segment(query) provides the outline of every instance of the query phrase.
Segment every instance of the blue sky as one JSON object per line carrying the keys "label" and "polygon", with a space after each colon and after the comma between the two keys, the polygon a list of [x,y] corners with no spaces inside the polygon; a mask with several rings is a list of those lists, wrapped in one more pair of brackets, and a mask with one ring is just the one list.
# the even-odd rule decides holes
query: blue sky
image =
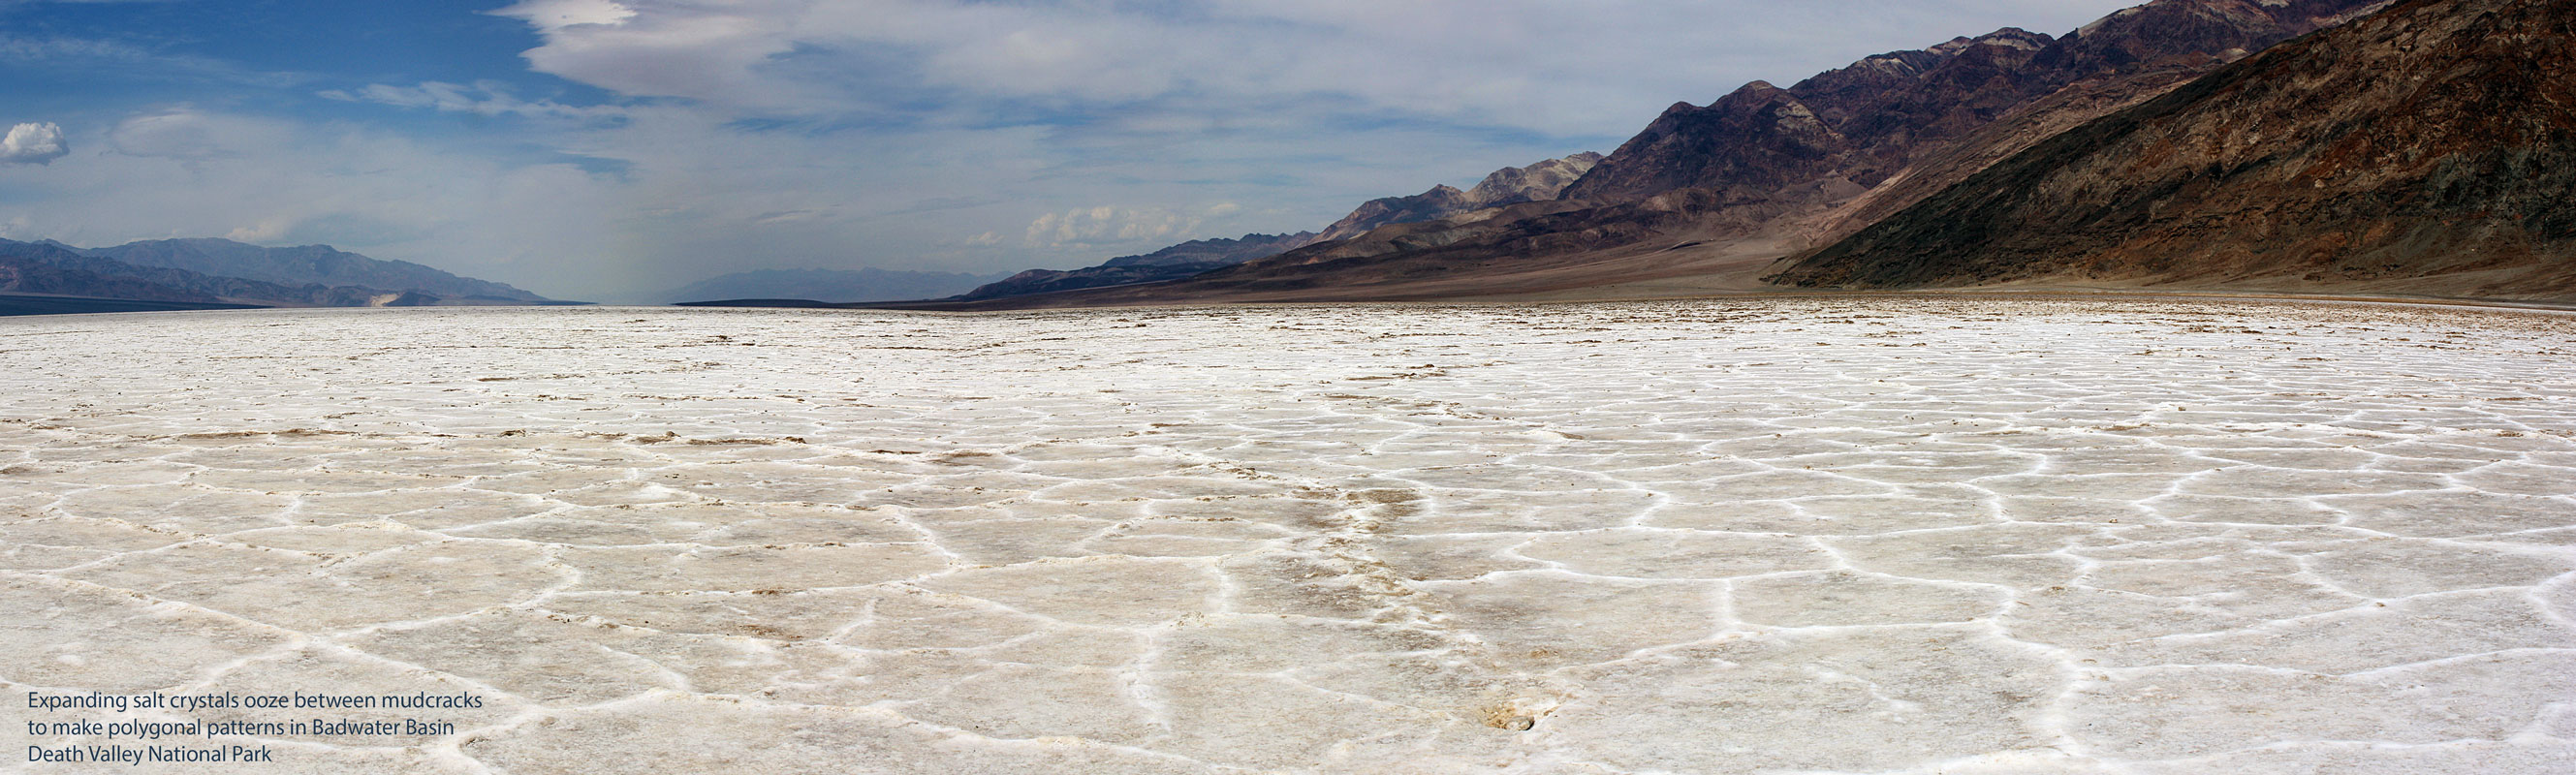
{"label": "blue sky", "polygon": [[172,236],[219,236],[266,244],[321,243],[512,283],[564,299],[629,300],[725,271],[795,267],[922,269],[976,272],[1084,265],[1193,238],[1320,228],[1365,199],[1471,182],[1493,169],[1586,150],[1609,151],[1672,101],[1707,102],[1754,78],[1785,84],[1864,56],[2014,26],[2058,35],[2128,0],[1820,0],[1791,4],[1737,0],[1198,0],[554,0],[414,2],[0,0],[0,199],[0,237],[101,245]]}

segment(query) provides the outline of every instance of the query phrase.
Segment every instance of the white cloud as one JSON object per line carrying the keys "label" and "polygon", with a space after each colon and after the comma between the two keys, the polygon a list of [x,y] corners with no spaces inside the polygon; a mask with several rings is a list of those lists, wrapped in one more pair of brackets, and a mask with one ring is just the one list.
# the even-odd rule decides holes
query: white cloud
{"label": "white cloud", "polygon": [[735,0],[731,2],[661,1],[626,4],[596,0],[532,0],[489,13],[528,21],[546,39],[546,44],[523,53],[534,69],[635,96],[684,97],[718,104],[759,106],[778,110],[817,98],[794,78],[764,78],[753,70],[797,47],[798,3],[769,0]]}
{"label": "white cloud", "polygon": [[579,25],[613,25],[634,17],[634,10],[611,0],[528,0],[490,13],[497,15],[521,18],[543,30],[551,31]]}
{"label": "white cloud", "polygon": [[294,224],[290,221],[279,219],[269,219],[255,224],[238,227],[225,234],[223,238],[248,243],[272,243],[284,239]]}
{"label": "white cloud", "polygon": [[1181,235],[1193,233],[1204,220],[1160,207],[1134,208],[1095,206],[1041,215],[1027,226],[1025,242],[1034,247],[1096,246],[1160,241],[1166,243],[1186,240]]}
{"label": "white cloud", "polygon": [[0,163],[23,164],[47,164],[68,154],[69,150],[62,131],[57,124],[47,123],[20,123],[10,129],[4,139],[0,139]]}

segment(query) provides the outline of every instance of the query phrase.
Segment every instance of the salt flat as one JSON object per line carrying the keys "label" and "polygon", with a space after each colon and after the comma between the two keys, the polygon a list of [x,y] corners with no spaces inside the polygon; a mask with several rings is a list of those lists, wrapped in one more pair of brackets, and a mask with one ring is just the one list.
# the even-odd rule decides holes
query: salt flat
{"label": "salt flat", "polygon": [[[1884,298],[1543,306],[1135,310],[991,315],[597,308],[216,312],[0,319],[0,726],[34,746],[23,722],[72,716],[22,707],[26,693],[476,694],[483,707],[455,710],[92,712],[107,719],[437,719],[456,726],[441,734],[260,735],[278,761],[220,767],[245,772],[2556,773],[2576,771],[2576,316],[2536,312],[2329,304]],[[37,772],[207,772],[210,765],[22,764]]]}

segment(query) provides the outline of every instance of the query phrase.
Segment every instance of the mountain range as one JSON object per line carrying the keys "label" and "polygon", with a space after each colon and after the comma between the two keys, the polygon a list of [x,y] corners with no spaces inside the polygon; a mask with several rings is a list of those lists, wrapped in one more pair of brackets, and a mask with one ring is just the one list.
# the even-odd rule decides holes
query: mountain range
{"label": "mountain range", "polygon": [[910,306],[962,309],[1247,301],[1604,298],[1796,289],[2102,285],[2551,298],[2576,298],[2564,201],[2576,188],[2572,170],[2568,3],[2515,0],[2155,0],[2056,36],[2009,28],[1917,50],[1876,55],[1787,87],[1752,82],[1706,105],[1676,104],[1606,157],[1562,160],[1586,168],[1554,193],[1476,206],[1453,187],[1372,202],[1301,247],[1177,279]]}
{"label": "mountain range", "polygon": [[380,260],[319,245],[271,248],[212,238],[140,241],[106,248],[73,251],[141,267],[179,269],[203,274],[290,285],[320,284],[428,294],[448,298],[499,301],[540,302],[544,297],[501,283],[463,277],[416,263]]}
{"label": "mountain range", "polygon": [[83,249],[53,241],[27,242],[0,240],[0,293],[160,302],[182,305],[311,306],[408,306],[560,303],[511,286],[459,276],[410,262],[379,260],[318,245],[272,249],[219,239],[176,239],[136,242],[109,248]]}

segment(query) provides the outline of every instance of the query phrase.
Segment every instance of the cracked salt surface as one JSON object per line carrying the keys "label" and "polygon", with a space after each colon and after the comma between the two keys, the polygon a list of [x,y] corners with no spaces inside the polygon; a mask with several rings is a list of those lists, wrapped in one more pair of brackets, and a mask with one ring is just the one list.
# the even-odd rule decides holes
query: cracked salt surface
{"label": "cracked salt surface", "polygon": [[[279,772],[2365,773],[2576,772],[2576,325],[2566,314],[2394,306],[2126,301],[1865,299],[1554,306],[1131,310],[975,316],[605,308],[191,313],[0,319],[0,688],[10,692],[477,692],[490,698],[441,735],[273,738]],[[15,765],[42,771],[199,772],[207,765]],[[37,713],[10,702],[0,724],[17,731]]]}

